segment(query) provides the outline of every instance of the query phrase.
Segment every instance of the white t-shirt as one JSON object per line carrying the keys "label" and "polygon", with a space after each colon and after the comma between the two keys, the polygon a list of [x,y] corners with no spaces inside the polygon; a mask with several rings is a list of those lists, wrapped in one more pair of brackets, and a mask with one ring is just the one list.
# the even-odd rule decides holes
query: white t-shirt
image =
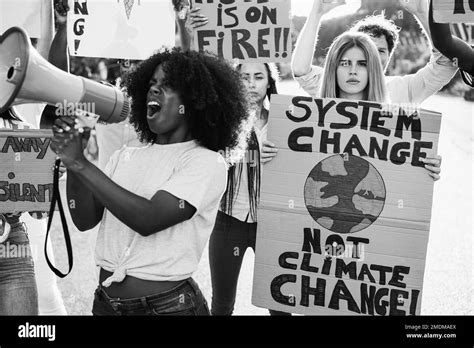
{"label": "white t-shirt", "polygon": [[124,146],[133,147],[141,147],[145,145],[140,142],[134,128],[127,120],[114,124],[103,124],[97,123],[95,127],[97,143],[99,151],[98,158],[98,165],[101,170],[103,170],[113,154]]}
{"label": "white t-shirt", "polygon": [[220,201],[226,188],[227,168],[222,156],[201,146],[195,141],[164,145],[155,144],[140,148],[126,147],[114,153],[106,167],[105,173],[120,186],[144,198],[151,199],[157,191],[163,190],[187,202],[197,209],[193,218],[146,237],[142,236],[124,224],[108,211],[105,210],[98,233],[95,256],[97,265],[114,274],[103,282],[103,286],[108,286],[113,282],[121,282],[127,274],[140,279],[156,281],[178,281],[190,277],[197,268],[203,251],[214,225]]}
{"label": "white t-shirt", "polygon": [[[248,187],[248,174],[247,167],[246,163],[243,163],[241,178],[239,189],[234,198],[234,201],[232,209],[232,216],[236,218],[241,221],[248,222],[250,223],[255,222],[250,213],[250,205]],[[255,127],[255,131],[259,142],[260,151],[262,151],[262,147],[263,141],[267,140],[267,135],[268,123],[260,130]],[[252,161],[260,161],[260,158],[254,158],[249,156],[245,159]],[[261,165],[260,170],[260,175],[263,176],[263,165]]]}

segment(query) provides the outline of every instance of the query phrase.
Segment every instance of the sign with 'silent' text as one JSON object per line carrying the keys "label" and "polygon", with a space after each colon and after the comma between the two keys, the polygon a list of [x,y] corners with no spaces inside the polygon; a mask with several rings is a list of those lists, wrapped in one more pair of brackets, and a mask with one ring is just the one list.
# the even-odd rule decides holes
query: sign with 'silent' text
{"label": "sign with 'silent' text", "polygon": [[210,20],[207,24],[195,30],[194,39],[195,48],[199,51],[209,51],[232,61],[237,59],[243,63],[262,62],[289,62],[291,58],[292,43],[291,36],[291,4],[289,0],[251,0],[245,1],[193,0],[194,6],[200,8],[200,13]]}
{"label": "sign with 'silent' text", "polygon": [[0,167],[0,213],[32,211],[49,211],[53,190],[53,166],[55,161],[56,155],[50,148],[51,138],[53,134],[50,130],[2,130],[0,133],[0,160],[2,164]]}
{"label": "sign with 'silent' text", "polygon": [[437,150],[441,118],[439,113],[397,105],[382,105],[374,102],[273,95],[271,102],[268,137],[279,149],[278,155],[264,167],[258,216],[258,226],[252,303],[257,306],[290,313],[332,315],[420,315],[424,271],[431,215],[434,182],[424,167],[423,159],[434,156]]}

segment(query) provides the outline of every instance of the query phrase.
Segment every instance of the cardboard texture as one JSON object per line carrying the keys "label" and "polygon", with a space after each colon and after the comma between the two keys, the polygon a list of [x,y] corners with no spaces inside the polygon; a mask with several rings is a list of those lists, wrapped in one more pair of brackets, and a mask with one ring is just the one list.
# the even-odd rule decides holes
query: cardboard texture
{"label": "cardboard texture", "polygon": [[474,23],[474,0],[433,0],[433,17],[435,22],[442,23]]}
{"label": "cardboard texture", "polygon": [[41,34],[41,20],[40,16],[42,5],[42,0],[0,0],[0,34],[1,34],[11,27],[18,26],[26,30],[26,31],[31,38],[40,38]]}
{"label": "cardboard texture", "polygon": [[48,130],[2,130],[0,133],[0,161],[2,164],[0,167],[0,213],[14,212],[21,211],[49,211],[53,189],[53,173],[52,169],[55,161],[56,155],[50,148],[50,143],[52,136],[52,132]]}
{"label": "cardboard texture", "polygon": [[68,45],[70,55],[75,56],[95,57],[125,59],[146,59],[163,45],[170,46],[175,46],[175,21],[171,1],[167,0],[96,0],[92,1],[82,0],[77,1],[69,0],[70,11],[68,13]]}
{"label": "cardboard texture", "polygon": [[290,0],[250,1],[246,2],[240,1],[221,1],[193,0],[193,6],[201,8],[200,13],[209,19],[208,24],[197,29],[194,34],[194,44],[196,50],[213,52],[226,59],[231,60],[238,59],[240,63],[271,62],[290,62],[292,53],[291,30],[291,4]]}
{"label": "cardboard texture", "polygon": [[420,159],[437,154],[441,114],[424,110],[411,110],[394,105],[384,106],[373,102],[321,99],[276,95],[272,97],[268,129],[268,139],[277,145],[279,152],[277,157],[263,167],[261,202],[258,213],[258,226],[252,302],[255,306],[293,313],[321,315],[420,315],[426,254],[429,234],[434,183]]}

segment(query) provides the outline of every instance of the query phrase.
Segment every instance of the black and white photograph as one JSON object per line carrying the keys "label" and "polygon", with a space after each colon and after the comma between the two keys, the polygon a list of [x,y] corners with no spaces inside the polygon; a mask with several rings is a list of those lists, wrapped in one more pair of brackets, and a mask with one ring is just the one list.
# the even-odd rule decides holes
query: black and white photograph
{"label": "black and white photograph", "polygon": [[[201,338],[181,330],[182,339],[197,343],[221,342],[213,334],[234,325],[236,332],[265,323],[277,330],[338,322],[365,328],[369,320],[388,332],[387,344],[474,344],[474,336],[466,318],[474,316],[474,157],[474,2],[470,0],[0,0],[0,345],[47,343],[103,343],[108,335],[96,340],[71,330],[72,323],[101,334],[107,326],[113,344],[125,326],[152,332],[164,324],[192,325]],[[333,343],[338,330],[317,333]],[[376,340],[361,332],[358,344]],[[120,323],[103,317],[135,317]],[[397,321],[391,327],[379,317]],[[183,319],[190,316],[218,318]]]}

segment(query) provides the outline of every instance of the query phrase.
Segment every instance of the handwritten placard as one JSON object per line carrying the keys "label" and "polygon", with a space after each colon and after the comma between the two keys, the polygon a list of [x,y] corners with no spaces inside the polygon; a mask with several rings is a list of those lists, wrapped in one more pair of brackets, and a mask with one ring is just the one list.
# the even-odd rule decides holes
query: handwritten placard
{"label": "handwritten placard", "polygon": [[209,19],[209,23],[196,29],[194,36],[194,42],[196,50],[213,52],[224,58],[231,60],[237,59],[243,62],[289,62],[291,58],[292,45],[291,38],[291,4],[289,0],[262,0],[234,1],[194,0],[193,5],[201,9],[200,13]]}
{"label": "handwritten placard", "polygon": [[56,156],[50,147],[52,132],[49,130],[2,130],[0,133],[0,160],[2,164],[0,167],[0,213],[23,211],[49,211],[53,190],[53,173],[52,169]]}
{"label": "handwritten placard", "polygon": [[165,0],[69,0],[69,5],[71,9],[68,13],[68,35],[69,51],[72,56],[101,57],[105,58],[136,59],[142,60],[147,58],[162,46],[175,46],[175,22],[171,1]]}
{"label": "handwritten placard", "polygon": [[272,99],[269,121],[268,138],[279,147],[279,155],[264,167],[259,210],[253,295],[252,303],[257,306],[291,313],[331,315],[419,315],[420,311],[434,185],[421,160],[436,154],[441,120],[441,114],[422,110],[411,110],[398,105],[383,106],[374,102],[324,99],[275,95]]}

